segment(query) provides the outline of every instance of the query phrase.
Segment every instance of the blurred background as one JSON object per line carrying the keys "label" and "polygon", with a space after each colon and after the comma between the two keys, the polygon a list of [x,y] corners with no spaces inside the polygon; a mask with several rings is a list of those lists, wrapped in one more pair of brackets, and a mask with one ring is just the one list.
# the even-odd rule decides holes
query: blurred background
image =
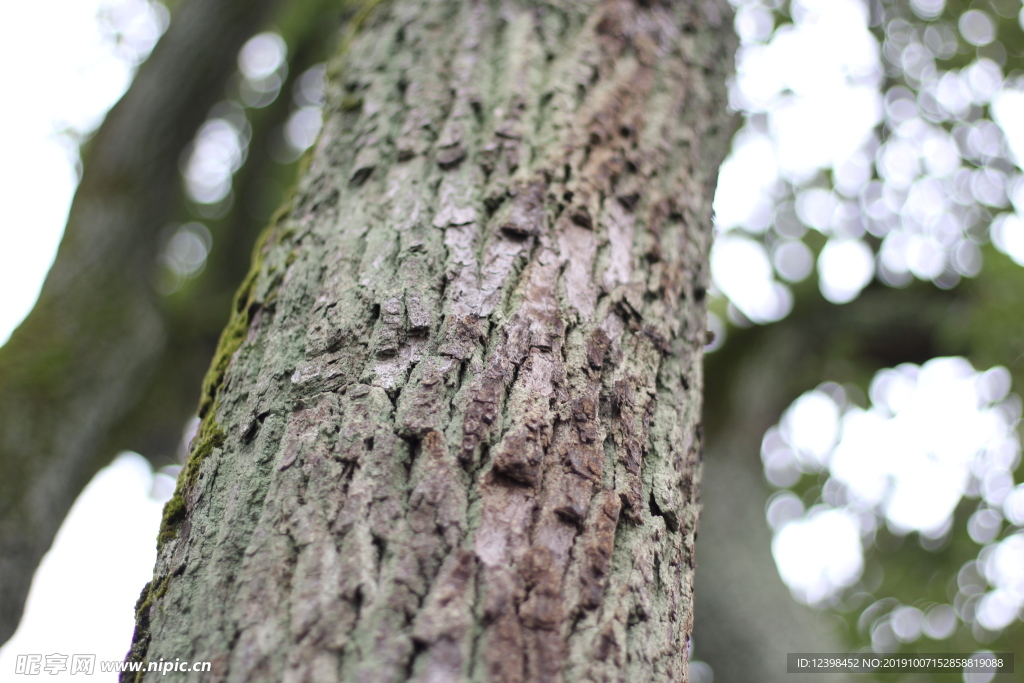
{"label": "blurred background", "polygon": [[[1024,14],[1021,0],[732,0],[740,43],[729,102],[741,122],[717,190],[706,372],[704,513],[698,542],[697,615],[691,666],[694,682],[785,680],[785,652],[1014,652],[1024,666],[1024,487],[1019,465],[1024,357]],[[344,2],[304,0],[270,12],[267,24],[240,43],[212,105],[178,158],[179,191],[169,218],[153,229],[159,267],[152,275],[167,325],[160,360],[130,417],[150,428],[86,486],[37,572],[22,625],[0,652],[0,680],[13,671],[15,654],[96,653],[99,659],[122,659],[131,636],[134,602],[151,572],[162,503],[172,493],[202,378],[256,236],[286,196],[300,158],[319,133],[325,61],[345,14]],[[149,0],[39,0],[1,5],[0,58],[17,103],[0,114],[0,197],[6,210],[0,238],[0,343],[30,311],[57,251],[78,179],[103,140],[95,132],[177,16],[176,7]],[[991,674],[880,674],[876,680],[988,682]]]}

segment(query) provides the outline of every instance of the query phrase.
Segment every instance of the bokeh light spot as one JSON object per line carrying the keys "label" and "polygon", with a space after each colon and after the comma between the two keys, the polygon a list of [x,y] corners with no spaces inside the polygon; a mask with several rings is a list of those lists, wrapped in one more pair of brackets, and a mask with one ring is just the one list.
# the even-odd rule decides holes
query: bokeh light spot
{"label": "bokeh light spot", "polygon": [[961,34],[968,43],[977,46],[983,46],[989,44],[995,39],[996,31],[995,23],[988,14],[980,10],[969,10],[961,15],[958,21],[958,27]]}
{"label": "bokeh light spot", "polygon": [[818,261],[819,287],[825,299],[837,304],[846,303],[857,297],[861,291],[871,280],[874,274],[874,257],[869,247],[861,240],[830,239],[820,253]]}
{"label": "bokeh light spot", "polygon": [[266,78],[277,71],[284,62],[287,52],[287,47],[285,42],[279,34],[274,32],[264,32],[254,36],[247,41],[239,52],[238,61],[240,71],[249,80],[256,81]]}

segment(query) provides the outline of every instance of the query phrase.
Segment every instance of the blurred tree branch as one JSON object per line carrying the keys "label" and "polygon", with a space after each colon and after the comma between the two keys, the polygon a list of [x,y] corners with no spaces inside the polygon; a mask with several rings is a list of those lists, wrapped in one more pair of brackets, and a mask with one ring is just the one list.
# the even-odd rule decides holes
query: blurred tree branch
{"label": "blurred tree branch", "polygon": [[34,310],[0,351],[0,513],[0,643],[11,637],[19,620],[33,572],[79,491],[112,456],[111,435],[140,398],[168,348],[169,328],[164,310],[153,289],[160,230],[178,211],[178,158],[213,104],[223,97],[224,84],[235,69],[239,46],[267,21],[275,4],[274,0],[193,0],[177,7],[170,27],[122,100],[114,107],[85,151],[85,170],[71,208],[64,238]]}

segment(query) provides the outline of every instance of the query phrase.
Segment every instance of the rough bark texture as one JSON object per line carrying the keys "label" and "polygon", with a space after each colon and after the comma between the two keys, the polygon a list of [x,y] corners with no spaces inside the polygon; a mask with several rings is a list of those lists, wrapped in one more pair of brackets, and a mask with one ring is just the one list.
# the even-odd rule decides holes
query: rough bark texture
{"label": "rough bark texture", "polygon": [[326,127],[291,205],[266,233],[203,391],[200,431],[165,516],[155,577],[140,599],[130,660],[210,660],[215,681],[682,681],[693,615],[692,596],[700,450],[701,350],[705,340],[703,301],[714,182],[733,127],[723,105],[733,46],[726,2],[481,2],[393,0],[372,10],[331,77]]}
{"label": "rough bark texture", "polygon": [[185,3],[174,15],[174,23],[88,147],[86,169],[72,205],[64,238],[35,308],[0,352],[0,644],[15,633],[34,571],[70,507],[87,482],[111,458],[110,435],[138,399],[164,351],[168,336],[164,314],[152,287],[160,233],[177,209],[178,158],[213,104],[223,96],[224,83],[236,67],[237,51],[269,15],[274,0],[204,0]]}

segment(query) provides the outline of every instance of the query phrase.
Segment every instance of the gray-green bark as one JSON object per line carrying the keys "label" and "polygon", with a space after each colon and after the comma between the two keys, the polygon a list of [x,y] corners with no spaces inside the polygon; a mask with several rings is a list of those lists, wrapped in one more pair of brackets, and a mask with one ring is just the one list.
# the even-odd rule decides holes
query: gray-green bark
{"label": "gray-green bark", "polygon": [[701,351],[705,338],[703,303],[713,184],[732,129],[724,103],[733,47],[727,4],[723,2],[478,2],[393,0],[373,8],[332,73],[325,128],[293,201],[265,235],[205,386],[199,434],[166,514],[154,578],[141,597],[130,660],[211,660],[216,681],[685,681],[692,598],[700,451]]}

